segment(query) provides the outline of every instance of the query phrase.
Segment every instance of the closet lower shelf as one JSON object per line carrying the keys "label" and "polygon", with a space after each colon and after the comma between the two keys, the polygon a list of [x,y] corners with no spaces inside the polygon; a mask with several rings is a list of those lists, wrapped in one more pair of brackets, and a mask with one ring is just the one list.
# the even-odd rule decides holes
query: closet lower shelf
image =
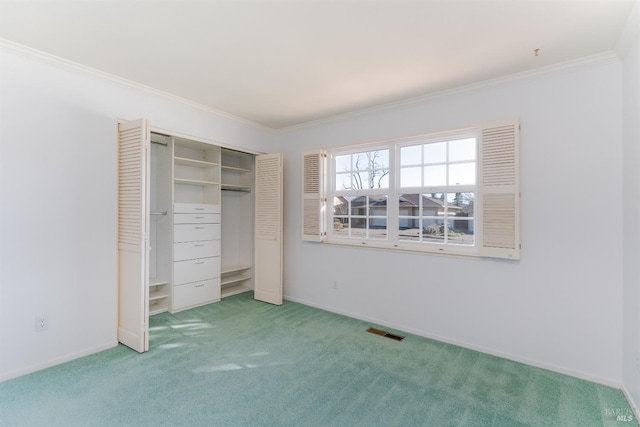
{"label": "closet lower shelf", "polygon": [[222,298],[230,296],[239,294],[245,292],[251,291],[252,289],[251,287],[241,284],[234,284],[236,285],[232,285],[226,286],[221,288],[221,296]]}

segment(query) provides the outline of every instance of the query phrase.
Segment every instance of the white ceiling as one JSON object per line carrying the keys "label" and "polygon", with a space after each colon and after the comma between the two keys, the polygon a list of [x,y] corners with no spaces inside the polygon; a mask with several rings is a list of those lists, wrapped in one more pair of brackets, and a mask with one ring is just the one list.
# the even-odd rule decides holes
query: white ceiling
{"label": "white ceiling", "polygon": [[354,0],[224,1],[80,0],[15,1],[1,0],[0,5],[0,37],[208,106],[259,124],[278,129],[378,105],[424,95],[613,50],[635,0]]}

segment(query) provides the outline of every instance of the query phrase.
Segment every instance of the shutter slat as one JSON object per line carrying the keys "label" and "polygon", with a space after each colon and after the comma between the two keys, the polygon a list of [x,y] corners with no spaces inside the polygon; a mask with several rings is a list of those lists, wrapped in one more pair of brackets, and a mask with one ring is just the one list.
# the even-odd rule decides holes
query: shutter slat
{"label": "shutter slat", "polygon": [[144,205],[145,185],[142,165],[144,161],[145,151],[145,127],[141,126],[130,129],[119,129],[119,168],[118,199],[119,205],[118,242],[140,245],[144,238]]}
{"label": "shutter slat", "polygon": [[313,241],[320,242],[323,238],[323,220],[322,209],[323,205],[322,200],[323,194],[323,154],[320,152],[309,153],[303,154],[303,166],[302,177],[303,181],[302,185],[303,189],[302,205],[302,239],[308,241]]}
{"label": "shutter slat", "polygon": [[280,157],[272,156],[258,156],[256,159],[256,173],[258,178],[256,181],[256,218],[255,229],[257,238],[275,239],[280,237],[281,230],[281,215],[282,198],[280,192],[280,188],[281,162]]}
{"label": "shutter slat", "polygon": [[486,128],[482,132],[481,155],[481,181],[480,191],[482,199],[482,227],[481,252],[484,256],[500,258],[515,259],[520,259],[519,216],[519,200],[520,196],[519,183],[519,123],[510,123]]}

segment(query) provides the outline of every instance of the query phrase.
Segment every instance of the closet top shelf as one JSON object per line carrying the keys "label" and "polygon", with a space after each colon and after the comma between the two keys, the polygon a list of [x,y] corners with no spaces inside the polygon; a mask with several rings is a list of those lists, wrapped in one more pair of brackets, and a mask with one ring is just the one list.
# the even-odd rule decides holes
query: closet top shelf
{"label": "closet top shelf", "polygon": [[220,164],[206,161],[180,157],[174,157],[175,164],[187,166],[206,168],[207,167],[219,166]]}

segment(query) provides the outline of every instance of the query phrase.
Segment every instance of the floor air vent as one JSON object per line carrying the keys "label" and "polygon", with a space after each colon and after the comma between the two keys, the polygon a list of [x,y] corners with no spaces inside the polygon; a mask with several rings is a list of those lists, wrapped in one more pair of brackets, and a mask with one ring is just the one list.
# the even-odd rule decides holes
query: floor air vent
{"label": "floor air vent", "polygon": [[398,341],[402,341],[405,337],[396,335],[385,331],[373,328],[370,328],[366,331],[373,334],[378,335],[391,339]]}

